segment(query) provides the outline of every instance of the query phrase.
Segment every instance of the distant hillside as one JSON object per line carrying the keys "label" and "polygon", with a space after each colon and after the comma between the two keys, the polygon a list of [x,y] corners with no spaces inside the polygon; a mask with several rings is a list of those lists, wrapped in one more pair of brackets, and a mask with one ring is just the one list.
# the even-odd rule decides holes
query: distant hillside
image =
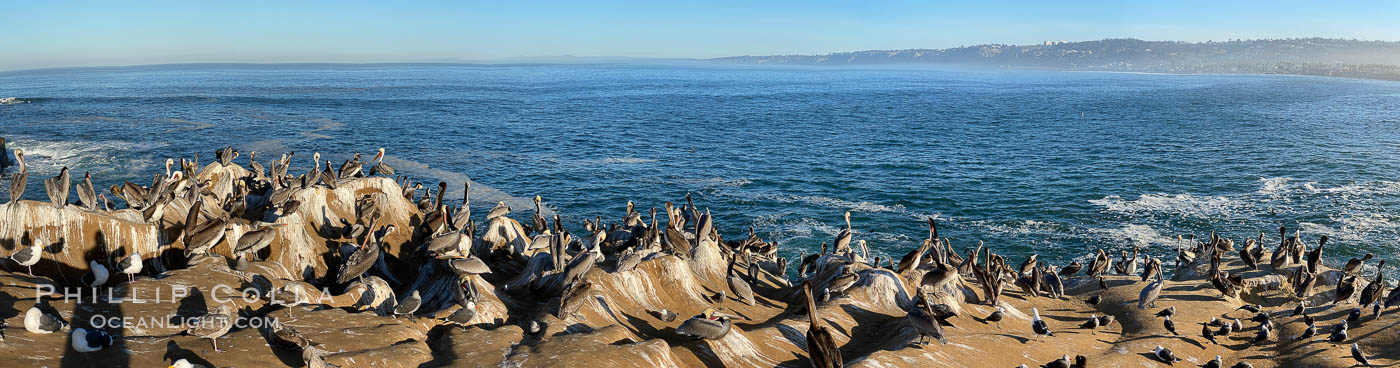
{"label": "distant hillside", "polygon": [[1400,80],[1400,42],[1391,42],[1309,38],[1303,39],[1252,40],[1197,43],[1169,41],[1147,41],[1135,39],[1113,39],[1079,42],[1047,42],[1041,45],[1014,45],[994,44],[938,49],[879,50],[813,55],[745,56],[710,59],[715,62],[755,64],[824,65],[934,64],[978,66],[1006,68],[1041,68],[1083,70],[1189,73],[1244,73],[1313,75]]}

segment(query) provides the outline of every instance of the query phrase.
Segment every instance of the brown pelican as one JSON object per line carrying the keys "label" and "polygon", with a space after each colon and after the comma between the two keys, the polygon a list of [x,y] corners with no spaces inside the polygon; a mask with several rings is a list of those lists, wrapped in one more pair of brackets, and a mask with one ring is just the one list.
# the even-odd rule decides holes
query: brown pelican
{"label": "brown pelican", "polygon": [[675,329],[676,333],[683,336],[699,339],[714,340],[720,339],[727,335],[732,326],[730,317],[718,313],[713,309],[707,307],[702,313],[692,317],[684,322]]}
{"label": "brown pelican", "polygon": [[932,238],[925,240],[919,247],[907,253],[902,257],[896,270],[897,273],[902,274],[906,273],[919,267],[924,254],[932,247]]}
{"label": "brown pelican", "polygon": [[394,169],[382,161],[385,157],[385,149],[381,147],[377,151],[373,160],[375,164],[370,171],[370,175],[375,175],[377,174],[387,176],[391,176],[395,175]]}
{"label": "brown pelican", "polygon": [[1385,284],[1383,269],[1386,260],[1381,260],[1377,267],[1377,277],[1363,289],[1360,295],[1359,304],[1364,306],[1375,304],[1378,300]]}
{"label": "brown pelican", "polygon": [[[1244,248],[1240,250],[1240,259],[1252,270],[1258,270],[1258,260],[1255,256],[1254,249],[1262,244],[1256,243],[1255,239],[1250,239],[1246,241]],[[1259,242],[1261,243],[1263,234],[1261,232]]]}
{"label": "brown pelican", "polygon": [[[338,177],[335,172],[335,171],[331,169],[331,163],[328,159],[326,162],[327,169],[319,172],[319,178],[322,183],[332,190],[336,189],[338,184],[337,180],[343,176]],[[313,177],[313,182],[315,179]]]}
{"label": "brown pelican", "polygon": [[63,208],[67,203],[71,182],[68,167],[63,167],[58,175],[54,177],[45,180],[44,184],[49,198],[53,205],[59,208]]}
{"label": "brown pelican", "polygon": [[1384,308],[1389,308],[1395,306],[1400,305],[1400,287],[1396,287],[1389,292],[1386,297],[1383,304]]}
{"label": "brown pelican", "polygon": [[[186,257],[207,252],[224,239],[227,226],[227,222],[222,218],[215,218],[192,229],[187,227],[186,233],[188,237],[188,243],[185,244],[185,252]],[[198,216],[193,214],[191,217]]]}
{"label": "brown pelican", "polygon": [[26,188],[28,175],[27,166],[24,160],[23,149],[14,149],[14,155],[19,167],[18,171],[12,177],[10,185],[10,203],[14,203],[21,198]]}
{"label": "brown pelican", "polygon": [[78,352],[85,353],[98,351],[114,345],[116,341],[115,337],[103,330],[99,329],[78,327],[72,330],[70,338],[70,345]]}
{"label": "brown pelican", "polygon": [[819,318],[817,308],[811,290],[811,280],[804,282],[803,289],[806,297],[809,322],[809,327],[806,333],[806,340],[809,359],[813,367],[824,368],[834,368],[843,366],[843,360],[839,349],[830,331]]}
{"label": "brown pelican", "polygon": [[498,201],[497,205],[490,210],[487,215],[486,219],[489,221],[498,217],[502,217],[508,215],[511,211],[510,207],[505,205],[503,201]]}
{"label": "brown pelican", "polygon": [[[378,261],[380,250],[378,242],[373,235],[367,235],[360,246],[356,247],[355,251],[345,258],[337,275],[336,284],[343,284],[361,276],[373,266]],[[372,219],[368,228],[373,228],[374,220]]]}
{"label": "brown pelican", "polygon": [[1057,273],[1061,276],[1066,277],[1072,276],[1079,272],[1083,267],[1079,262],[1074,261]]}
{"label": "brown pelican", "polygon": [[[536,210],[532,217],[532,229],[538,234],[548,233],[548,225],[546,220],[542,215],[542,198],[537,194],[534,199]],[[631,212],[632,204],[629,200],[628,205],[629,214]]]}
{"label": "brown pelican", "polygon": [[850,244],[852,239],[853,231],[850,221],[850,211],[845,211],[844,216],[846,227],[839,232],[836,236],[833,244],[835,247],[835,253],[839,254],[843,254],[850,251]]}
{"label": "brown pelican", "polygon": [[557,317],[562,319],[566,319],[576,313],[588,299],[588,293],[594,284],[585,280],[581,280],[569,285],[561,294]]}
{"label": "brown pelican", "polygon": [[471,184],[470,179],[467,179],[464,184],[462,203],[457,209],[452,218],[452,222],[455,228],[459,229],[463,229],[467,227],[470,221],[471,211],[469,199],[470,188]]}
{"label": "brown pelican", "polygon": [[1307,263],[1308,269],[1312,272],[1318,272],[1318,267],[1320,263],[1324,246],[1328,239],[1327,235],[1322,235],[1319,240],[1319,246],[1311,251],[1307,252]]}
{"label": "brown pelican", "polygon": [[427,251],[429,256],[440,258],[455,257],[464,257],[468,256],[472,245],[472,240],[468,234],[464,231],[450,231],[446,233],[434,236],[428,240]]}
{"label": "brown pelican", "polygon": [[1280,226],[1280,245],[1272,255],[1270,262],[1272,269],[1277,270],[1288,263],[1288,253],[1290,252],[1288,239],[1286,233],[1286,227]]}
{"label": "brown pelican", "polygon": [[83,181],[78,184],[77,189],[78,198],[82,203],[83,207],[89,211],[95,211],[98,209],[97,204],[97,195],[92,183],[90,173],[85,172]]}
{"label": "brown pelican", "polygon": [[38,334],[46,334],[59,331],[68,325],[58,316],[49,314],[40,309],[38,305],[31,307],[26,311],[23,322],[25,328],[28,332]]}
{"label": "brown pelican", "polygon": [[1031,272],[1038,264],[1037,257],[1038,259],[1038,254],[1032,253],[1020,266],[1019,270],[1018,275],[1024,275]]}
{"label": "brown pelican", "polygon": [[1344,269],[1344,273],[1349,274],[1353,274],[1360,270],[1365,261],[1368,261],[1374,257],[1374,254],[1370,253],[1366,253],[1363,258],[1352,258],[1345,264]]}
{"label": "brown pelican", "polygon": [[727,282],[730,290],[738,300],[747,305],[755,305],[754,295],[751,286],[743,278],[735,274],[735,264],[737,261],[737,253],[733,253],[727,271]]}
{"label": "brown pelican", "polygon": [[1305,266],[1300,266],[1297,272],[1302,273],[1298,276],[1300,280],[1299,285],[1296,289],[1296,296],[1301,299],[1308,299],[1311,295],[1311,290],[1315,284],[1317,278],[1315,273],[1307,271]]}
{"label": "brown pelican", "polygon": [[117,262],[116,267],[117,270],[122,273],[128,275],[129,279],[129,282],[134,280],[134,275],[141,273],[143,266],[143,260],[139,252],[133,250],[130,255],[122,258]]}
{"label": "brown pelican", "polygon": [[911,306],[906,315],[906,319],[919,335],[920,340],[920,344],[927,344],[924,337],[930,337],[938,341],[942,344],[946,344],[947,340],[944,334],[939,321],[935,318],[935,314],[932,308],[932,303],[925,301],[923,308],[919,308],[919,302]]}
{"label": "brown pelican", "polygon": [[1334,304],[1339,304],[1342,302],[1349,300],[1356,290],[1356,276],[1344,276],[1338,280],[1335,290],[1336,296],[1335,294]]}
{"label": "brown pelican", "polygon": [[[362,167],[361,156],[359,153],[355,153],[352,158],[347,160],[343,163],[338,171],[338,178],[349,178],[358,176],[362,174]],[[331,168],[329,161],[327,162],[329,171]]]}
{"label": "brown pelican", "polygon": [[285,227],[287,224],[263,224],[256,226],[254,230],[249,231],[243,234],[239,239],[233,250],[234,255],[240,255],[250,253],[256,254],[269,245],[276,237],[276,228]]}
{"label": "brown pelican", "polygon": [[29,246],[20,248],[11,254],[9,258],[21,266],[27,267],[30,275],[33,276],[32,266],[38,263],[42,256],[41,248],[35,244],[30,244]]}
{"label": "brown pelican", "polygon": [[224,352],[217,347],[217,338],[224,336],[231,329],[235,318],[232,307],[227,304],[221,304],[214,312],[210,312],[192,319],[185,333],[198,337],[210,339],[216,352]]}
{"label": "brown pelican", "polygon": [[1164,362],[1170,365],[1177,361],[1181,361],[1181,359],[1175,356],[1170,349],[1164,348],[1159,345],[1155,347],[1152,351],[1153,356],[1160,361]]}
{"label": "brown pelican", "polygon": [[1098,249],[1094,261],[1090,263],[1089,267],[1088,276],[1097,278],[1105,274],[1109,267],[1110,260],[1106,253],[1102,249]]}

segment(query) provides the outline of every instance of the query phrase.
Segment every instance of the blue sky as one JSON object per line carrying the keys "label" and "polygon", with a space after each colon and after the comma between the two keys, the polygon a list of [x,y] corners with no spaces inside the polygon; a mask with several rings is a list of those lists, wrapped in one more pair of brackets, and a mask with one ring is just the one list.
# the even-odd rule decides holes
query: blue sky
{"label": "blue sky", "polygon": [[1050,40],[1086,40],[1127,37],[1155,40],[1205,41],[1250,38],[1329,37],[1400,41],[1400,2],[1206,1],[1135,2],[1079,1],[1056,4],[1040,1],[720,1],[643,1],[394,2],[382,1],[263,1],[9,2],[0,16],[6,35],[0,38],[0,70],[72,66],[204,62],[343,62],[460,61],[539,56],[713,57],[739,55],[809,54],[876,49],[938,48],[987,43],[1029,44]]}

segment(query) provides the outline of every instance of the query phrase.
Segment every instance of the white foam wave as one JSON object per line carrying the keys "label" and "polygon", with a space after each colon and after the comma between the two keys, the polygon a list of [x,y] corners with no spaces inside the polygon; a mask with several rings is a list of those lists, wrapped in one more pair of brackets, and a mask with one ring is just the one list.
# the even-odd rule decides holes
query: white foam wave
{"label": "white foam wave", "polygon": [[[57,174],[64,166],[77,173],[91,172],[95,175],[121,170],[125,172],[145,172],[152,164],[144,159],[122,154],[129,153],[136,144],[132,142],[111,140],[91,141],[54,141],[17,139],[9,143],[9,149],[22,149],[32,177]],[[140,144],[141,149],[161,148],[166,144],[153,142]]]}
{"label": "white foam wave", "polygon": [[1195,217],[1217,217],[1230,216],[1236,213],[1243,205],[1239,200],[1222,196],[1199,196],[1188,194],[1159,194],[1145,194],[1134,200],[1128,200],[1116,195],[1111,195],[1088,202],[1102,207],[1108,211],[1127,214],[1178,214]]}
{"label": "white foam wave", "polygon": [[1092,231],[1114,240],[1125,241],[1134,246],[1140,247],[1161,246],[1172,249],[1176,248],[1175,247],[1176,238],[1166,236],[1151,226],[1138,224],[1128,224],[1119,228],[1097,229]]}
{"label": "white foam wave", "polygon": [[0,105],[9,105],[27,103],[27,101],[14,97],[4,97],[0,99]]}

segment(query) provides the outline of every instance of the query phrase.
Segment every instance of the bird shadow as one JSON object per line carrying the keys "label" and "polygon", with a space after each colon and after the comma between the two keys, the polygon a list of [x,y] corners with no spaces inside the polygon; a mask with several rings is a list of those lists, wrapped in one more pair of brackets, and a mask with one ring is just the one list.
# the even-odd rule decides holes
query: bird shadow
{"label": "bird shadow", "polygon": [[162,359],[172,362],[184,359],[196,365],[206,367],[215,367],[212,363],[196,354],[194,351],[180,347],[179,344],[172,340],[167,342],[165,354],[163,355]]}

